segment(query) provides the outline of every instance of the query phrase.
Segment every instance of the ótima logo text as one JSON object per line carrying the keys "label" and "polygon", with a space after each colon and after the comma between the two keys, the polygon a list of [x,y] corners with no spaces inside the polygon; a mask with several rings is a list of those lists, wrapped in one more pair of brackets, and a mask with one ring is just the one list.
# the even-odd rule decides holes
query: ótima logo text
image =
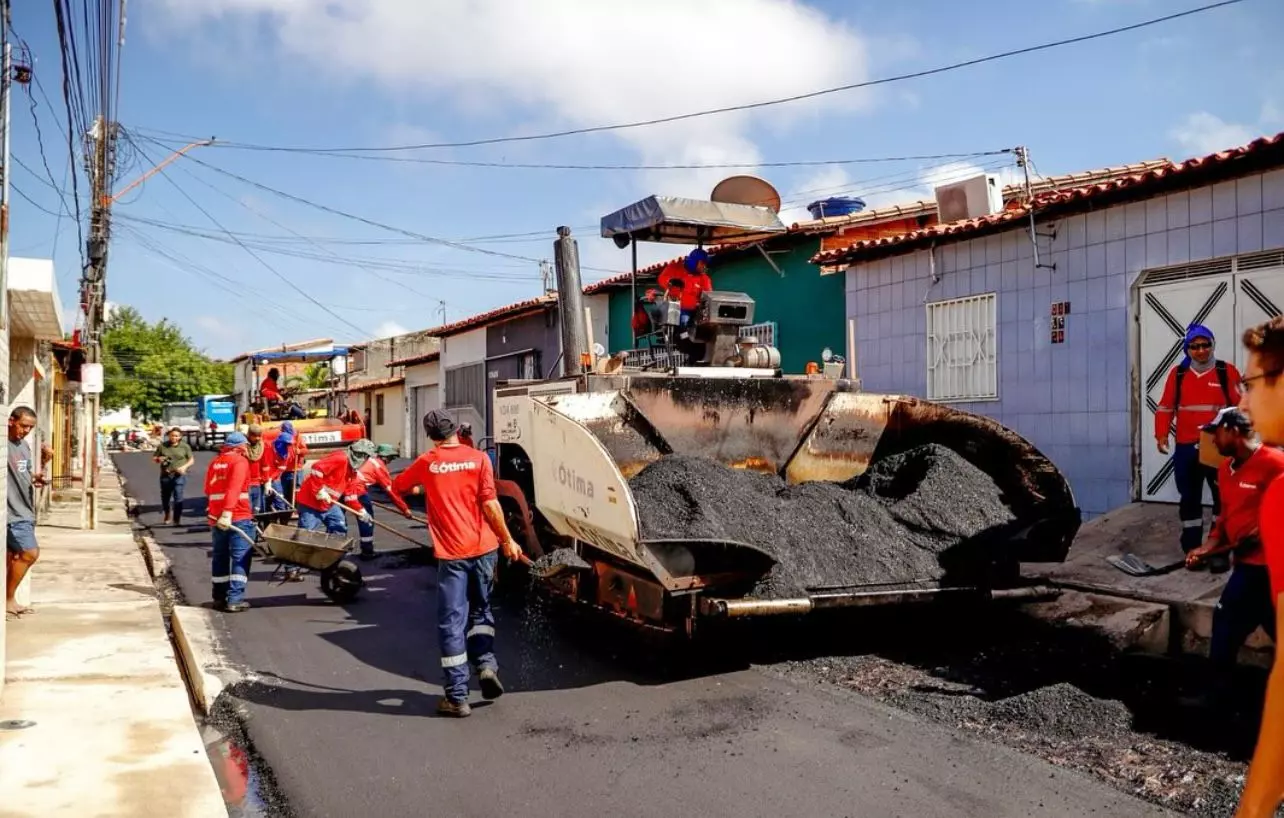
{"label": "\u00f3tima logo text", "polygon": [[462,462],[432,462],[428,467],[430,472],[436,474],[444,474],[468,471],[474,471],[478,469],[478,464],[473,461],[464,461]]}

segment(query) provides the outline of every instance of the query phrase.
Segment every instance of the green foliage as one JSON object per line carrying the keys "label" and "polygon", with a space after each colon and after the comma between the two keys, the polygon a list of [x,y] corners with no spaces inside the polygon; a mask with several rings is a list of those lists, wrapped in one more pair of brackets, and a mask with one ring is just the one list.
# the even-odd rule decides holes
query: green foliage
{"label": "green foliage", "polygon": [[313,363],[308,366],[302,376],[293,376],[287,379],[283,385],[288,387],[306,390],[311,389],[322,389],[328,387],[331,377],[331,372],[327,363]]}
{"label": "green foliage", "polygon": [[118,307],[106,322],[103,336],[104,388],[102,403],[104,409],[113,410],[129,405],[136,417],[158,418],[164,403],[193,401],[206,394],[229,394],[233,387],[233,369],[230,364],[214,362],[193,347],[177,326],[165,319],[151,325],[133,307]]}

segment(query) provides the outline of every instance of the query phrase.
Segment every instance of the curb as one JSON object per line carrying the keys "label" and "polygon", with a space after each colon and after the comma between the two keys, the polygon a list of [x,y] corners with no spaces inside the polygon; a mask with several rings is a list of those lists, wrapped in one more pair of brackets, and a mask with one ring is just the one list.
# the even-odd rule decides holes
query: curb
{"label": "curb", "polygon": [[175,605],[171,614],[171,625],[181,667],[188,682],[189,691],[198,710],[205,716],[210,716],[220,694],[240,680],[240,674],[223,662],[218,626],[212,612],[201,607]]}

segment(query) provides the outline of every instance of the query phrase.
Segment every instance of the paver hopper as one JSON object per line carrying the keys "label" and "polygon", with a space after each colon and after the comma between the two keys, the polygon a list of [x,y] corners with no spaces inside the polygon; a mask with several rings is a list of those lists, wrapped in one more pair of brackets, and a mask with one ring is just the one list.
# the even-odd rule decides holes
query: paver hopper
{"label": "paver hopper", "polygon": [[673,453],[711,458],[732,467],[781,474],[790,484],[816,480],[842,482],[860,474],[876,459],[928,443],[946,445],[993,478],[1018,519],[996,576],[1016,579],[1018,562],[1062,562],[1081,518],[1067,482],[1051,462],[1024,439],[990,419],[909,397],[860,393],[851,382],[817,377],[726,377],[691,374],[584,375],[561,381],[501,387],[495,393],[495,429],[501,490],[529,550],[537,556],[556,547],[574,546],[591,567],[558,578],[558,590],[578,600],[654,626],[689,628],[698,616],[802,612],[824,607],[898,602],[931,595],[1004,592],[1002,579],[994,587],[816,593],[804,599],[761,601],[733,597],[731,591],[748,587],[772,568],[772,558],[754,547],[738,543],[695,541],[645,541],[640,533],[638,511],[627,480],[659,457]]}

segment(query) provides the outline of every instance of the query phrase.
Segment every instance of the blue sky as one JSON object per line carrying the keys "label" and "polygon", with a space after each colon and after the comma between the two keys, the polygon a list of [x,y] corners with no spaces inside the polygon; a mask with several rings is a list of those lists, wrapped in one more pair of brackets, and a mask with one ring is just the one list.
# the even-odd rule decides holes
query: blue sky
{"label": "blue sky", "polygon": [[[452,0],[132,0],[123,57],[121,124],[139,136],[119,188],[192,134],[249,144],[341,147],[467,140],[626,121],[759,100],[925,68],[1139,21],[1198,5],[1197,0],[1012,0],[885,2],[757,0],[650,0],[644,2]],[[539,269],[559,223],[576,228],[587,281],[627,267],[627,254],[594,234],[598,217],[653,192],[706,197],[716,179],[746,170],[584,171],[443,166],[213,147],[192,151],[203,162],[316,203],[415,233],[467,244],[473,251],[444,246],[329,214],[181,159],[120,199],[108,277],[109,299],[179,323],[196,343],[217,356],[318,335],[346,341],[440,324],[439,300],[450,320],[539,293]],[[1053,174],[1158,157],[1184,158],[1284,130],[1284,3],[1249,0],[1234,6],[1128,34],[916,80],[794,104],[658,127],[543,141],[394,154],[435,160],[567,164],[696,164],[966,154],[1027,145],[1040,173]],[[50,4],[17,3],[13,26],[29,45],[52,109],[33,87],[45,154],[42,159],[26,91],[14,92],[12,154],[29,169],[15,168],[12,184],[46,210],[58,212],[68,167],[58,50]],[[809,200],[840,192],[866,195],[874,205],[929,196],[932,182],[1001,167],[1004,157],[757,170],[776,185],[794,217]],[[79,265],[75,227],[14,196],[11,241],[14,255],[55,257],[64,303],[74,304]],[[300,297],[280,277],[305,288],[325,309]],[[226,236],[232,230],[268,267]],[[674,256],[674,248],[658,247],[646,259]]]}

